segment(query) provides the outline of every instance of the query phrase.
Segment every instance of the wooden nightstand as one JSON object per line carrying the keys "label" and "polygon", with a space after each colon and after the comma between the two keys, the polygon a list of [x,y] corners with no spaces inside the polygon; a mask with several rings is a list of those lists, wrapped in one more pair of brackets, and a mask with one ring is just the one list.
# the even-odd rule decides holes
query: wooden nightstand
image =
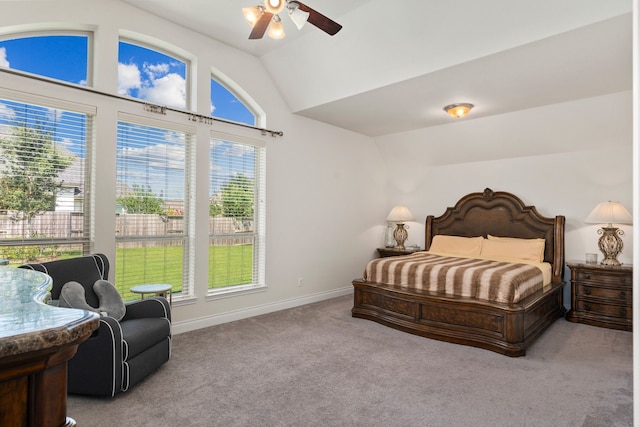
{"label": "wooden nightstand", "polygon": [[567,266],[571,269],[571,309],[566,316],[566,320],[607,328],[632,331],[632,265],[606,266],[599,264],[588,264],[580,262],[567,262]]}
{"label": "wooden nightstand", "polygon": [[400,249],[390,248],[384,247],[386,248],[377,248],[378,254],[379,252],[380,257],[389,257],[394,256],[407,255],[411,254],[415,252],[421,251],[424,249],[412,247],[407,247],[404,249]]}

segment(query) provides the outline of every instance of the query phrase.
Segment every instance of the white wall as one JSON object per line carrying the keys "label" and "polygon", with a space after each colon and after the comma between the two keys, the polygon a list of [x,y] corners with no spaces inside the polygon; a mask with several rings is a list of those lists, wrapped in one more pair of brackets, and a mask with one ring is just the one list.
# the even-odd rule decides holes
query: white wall
{"label": "white wall", "polygon": [[[0,2],[0,34],[37,28],[43,22],[49,28],[74,28],[94,30],[96,47],[94,66],[96,73],[95,86],[103,92],[117,93],[117,46],[119,34],[164,41],[167,48],[177,47],[183,49],[182,54],[193,61],[193,84],[208,87],[212,66],[222,72],[245,90],[266,113],[265,128],[285,131],[282,138],[260,137],[256,131],[251,136],[265,139],[267,144],[267,194],[266,291],[207,300],[206,262],[207,233],[197,234],[195,303],[181,304],[174,299],[174,331],[182,331],[351,292],[351,280],[361,276],[363,267],[379,243],[386,200],[386,185],[384,167],[377,149],[370,138],[303,118],[291,114],[257,58],[114,0],[98,1],[61,0],[57,1]],[[141,106],[109,98],[100,99],[97,120],[97,165],[96,212],[97,222],[95,250],[109,254],[113,261],[115,252],[114,238],[116,111],[127,111],[145,116]],[[83,103],[95,103],[95,98],[84,92],[0,73],[0,86]],[[208,197],[207,129],[198,128],[198,186],[196,190],[197,197]],[[201,93],[193,101],[194,109],[205,116],[209,113],[209,95]],[[188,125],[187,116],[169,113],[165,119]],[[207,215],[206,209],[198,209],[196,224],[201,223]],[[303,278],[303,286],[298,287],[298,278]]]}

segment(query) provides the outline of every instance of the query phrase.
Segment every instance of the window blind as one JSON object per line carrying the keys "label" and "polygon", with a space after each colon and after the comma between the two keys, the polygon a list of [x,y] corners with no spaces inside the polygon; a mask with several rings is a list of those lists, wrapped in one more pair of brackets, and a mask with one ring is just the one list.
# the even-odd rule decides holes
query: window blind
{"label": "window blind", "polygon": [[91,177],[89,153],[93,136],[93,114],[60,109],[45,105],[38,105],[14,99],[0,98],[0,241],[3,250],[0,256],[16,263],[55,258],[65,252],[74,255],[89,251],[91,234]]}
{"label": "window blind", "polygon": [[264,241],[263,237],[264,229],[264,147],[214,137],[211,141],[210,150],[211,161],[210,186],[210,208],[209,289],[216,289],[243,286],[251,287],[264,285]]}
{"label": "window blind", "polygon": [[181,130],[175,130],[126,121],[118,121],[118,128],[116,165],[116,285],[126,298],[135,298],[128,290],[132,286],[147,283],[171,284],[173,293],[189,293],[190,250],[189,221],[190,207],[184,202],[193,199],[185,196],[189,193],[190,146],[191,135]]}

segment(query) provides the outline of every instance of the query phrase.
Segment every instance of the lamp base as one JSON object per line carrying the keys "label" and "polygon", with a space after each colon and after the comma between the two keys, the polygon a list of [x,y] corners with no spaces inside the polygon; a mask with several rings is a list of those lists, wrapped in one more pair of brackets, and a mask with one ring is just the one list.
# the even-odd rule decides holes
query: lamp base
{"label": "lamp base", "polygon": [[617,259],[618,254],[623,250],[623,240],[619,237],[625,233],[616,227],[603,227],[597,232],[603,235],[598,239],[599,250],[603,253],[604,257],[601,263],[603,265],[617,266],[622,264]]}
{"label": "lamp base", "polygon": [[404,250],[405,248],[404,243],[408,237],[408,233],[406,229],[404,228],[404,224],[402,223],[398,223],[393,235],[395,240],[396,240],[396,244],[395,249],[397,249]]}
{"label": "lamp base", "polygon": [[616,259],[614,258],[606,258],[601,262],[601,265],[603,265],[618,266],[622,264]]}

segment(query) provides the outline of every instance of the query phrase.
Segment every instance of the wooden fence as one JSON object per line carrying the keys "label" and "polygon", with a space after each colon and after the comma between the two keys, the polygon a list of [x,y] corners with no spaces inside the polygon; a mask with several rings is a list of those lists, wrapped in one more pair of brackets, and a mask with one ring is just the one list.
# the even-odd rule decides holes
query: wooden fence
{"label": "wooden fence", "polygon": [[[15,221],[11,219],[10,213],[0,213],[0,239],[27,239],[31,238],[66,239],[84,237],[84,217],[82,213],[70,212],[56,212],[50,211],[37,216],[30,220]],[[180,240],[184,235],[184,218],[180,216],[163,216],[152,214],[117,214],[115,224],[115,235],[122,238],[133,237],[169,237],[173,236]],[[253,227],[253,221],[242,221],[226,217],[209,218],[209,235],[214,235],[213,239],[228,245],[232,240],[236,244],[249,244],[253,242],[251,234]]]}

